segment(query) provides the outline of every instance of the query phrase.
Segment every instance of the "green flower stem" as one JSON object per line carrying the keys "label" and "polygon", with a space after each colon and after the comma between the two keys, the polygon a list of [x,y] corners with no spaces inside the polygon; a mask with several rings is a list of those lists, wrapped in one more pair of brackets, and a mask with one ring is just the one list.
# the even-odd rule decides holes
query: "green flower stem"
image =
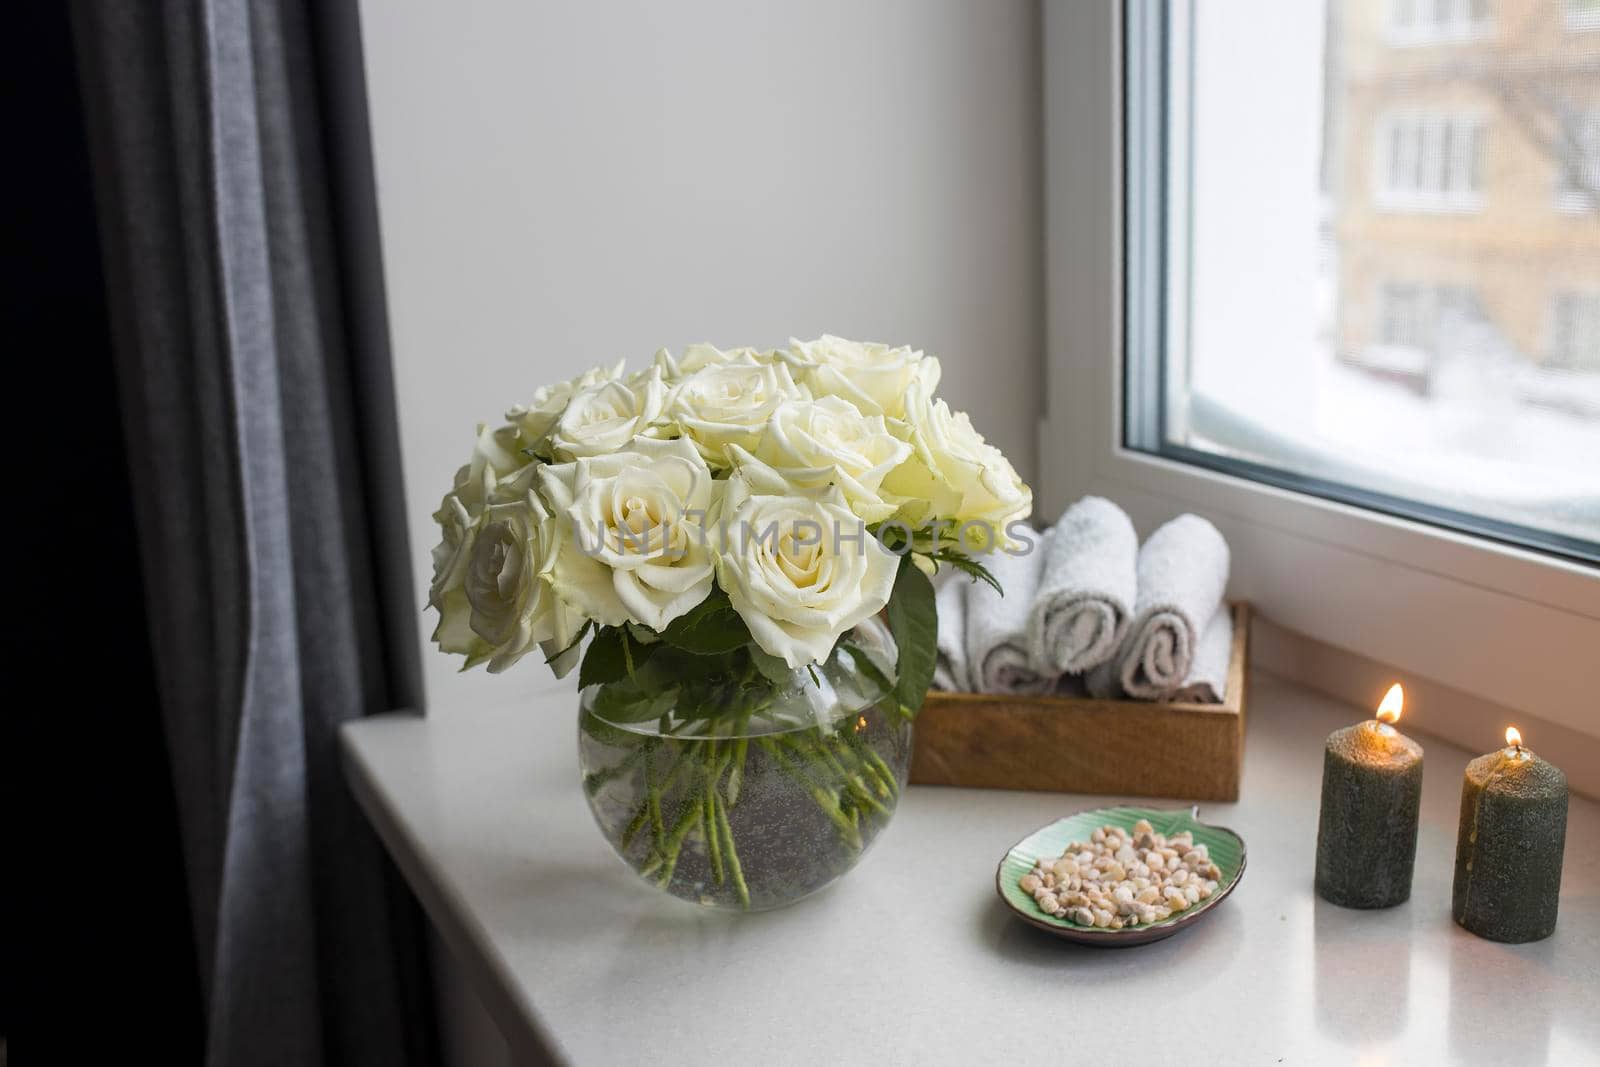
{"label": "green flower stem", "polygon": [[784,737],[778,742],[794,752],[796,756],[809,762],[823,776],[825,784],[840,783],[861,803],[873,808],[886,817],[890,814],[876,799],[871,792],[858,778],[855,773],[846,769],[827,748],[825,737],[819,734],[815,736],[806,735],[804,742],[797,737]]}
{"label": "green flower stem", "polygon": [[716,805],[717,786],[728,759],[727,755],[719,755],[714,742],[709,751],[706,762],[707,780],[703,796],[704,816],[702,823],[707,849],[715,881],[719,886],[725,882],[725,874],[716,822]]}
{"label": "green flower stem", "polygon": [[741,790],[748,747],[748,738],[742,736],[733,742],[732,761],[732,769],[729,775],[726,804],[730,807],[736,803]]}
{"label": "green flower stem", "polygon": [[814,800],[845,837],[848,844],[857,849],[863,847],[857,827],[841,810],[836,799],[826,790],[812,782],[799,768],[791,764],[778,745],[768,738],[761,738],[757,741],[772,757],[776,765],[811,794]]}
{"label": "green flower stem", "polygon": [[723,848],[729,871],[742,905],[747,909],[750,905],[750,894],[743,875],[725,805],[720,802],[713,791],[712,802],[718,829],[723,840]]}
{"label": "green flower stem", "polygon": [[652,825],[653,847],[659,849],[666,832],[661,822],[662,818],[660,804],[662,798],[689,766],[690,760],[679,757],[659,783],[653,780],[654,758],[647,758],[645,762],[645,773],[647,792],[645,801],[625,830],[621,840],[622,847],[626,848],[637,833],[648,822]]}
{"label": "green flower stem", "polygon": [[863,741],[854,735],[853,731],[843,740],[835,738],[836,742],[848,748],[860,762],[864,770],[875,784],[878,795],[884,799],[892,799],[898,794],[898,787],[895,777],[881,758]]}
{"label": "green flower stem", "polygon": [[660,819],[660,799],[690,764],[698,762],[704,773],[702,786],[697,795],[687,796],[682,813],[657,843],[655,856],[644,865],[641,872],[649,876],[658,875],[660,884],[665,886],[670,882],[688,837],[698,828],[706,839],[708,853],[716,880],[720,885],[725,879],[722,849],[716,838],[715,805],[716,788],[726,761],[715,740],[692,744],[698,752],[682,754],[654,793],[653,818]]}
{"label": "green flower stem", "polygon": [[724,884],[726,877],[716,825],[716,798],[715,779],[705,792],[703,800],[704,806],[704,816],[703,823],[705,837],[715,883],[719,885]]}
{"label": "green flower stem", "polygon": [[887,793],[884,798],[898,796],[899,786],[896,776],[878,753],[858,734],[852,729],[844,734],[844,740],[857,754],[860,759],[869,765]]}
{"label": "green flower stem", "polygon": [[642,829],[648,818],[648,805],[642,805],[625,829],[620,839],[621,846],[626,849],[640,829]]}
{"label": "green flower stem", "polygon": [[813,758],[820,758],[856,797],[860,801],[886,817],[891,813],[879,802],[872,792],[860,779],[857,773],[847,770],[829,749],[824,739],[815,746]]}
{"label": "green flower stem", "polygon": [[683,813],[673,825],[667,836],[660,856],[645,865],[642,872],[649,876],[660,870],[659,882],[664,887],[670,882],[684,842],[691,831],[700,823],[704,816],[703,806],[697,797],[694,803],[687,805]]}
{"label": "green flower stem", "polygon": [[881,760],[874,760],[875,753],[860,742],[839,741],[836,736],[834,740],[844,750],[851,753],[861,768],[861,778],[870,783],[880,799],[893,801],[898,791],[894,785],[894,775],[884,777],[880,766]]}
{"label": "green flower stem", "polygon": [[584,782],[584,788],[591,797],[605,785],[631,769],[645,757],[647,753],[653,751],[658,742],[650,738],[646,743],[632,750],[621,760],[611,767],[601,769],[586,776]]}
{"label": "green flower stem", "polygon": [[647,755],[645,762],[645,774],[647,789],[646,805],[655,846],[659,848],[665,833],[660,803],[662,788],[654,781],[654,762],[653,755]]}

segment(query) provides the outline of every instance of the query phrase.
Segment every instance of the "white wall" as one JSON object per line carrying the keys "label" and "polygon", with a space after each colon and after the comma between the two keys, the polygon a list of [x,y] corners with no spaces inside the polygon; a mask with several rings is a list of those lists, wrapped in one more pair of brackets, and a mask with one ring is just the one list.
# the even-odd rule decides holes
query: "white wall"
{"label": "white wall", "polygon": [[[625,355],[636,365],[658,348],[694,342],[771,345],[824,332],[919,345],[943,358],[947,396],[1032,479],[1043,373],[1038,8],[1034,0],[874,0],[870,3],[563,3],[522,0],[362,0],[363,30],[416,584],[425,590],[434,531],[429,515],[470,446],[474,426],[546,382]],[[547,689],[548,673],[531,659],[506,676],[457,675],[452,660],[425,649],[430,712]]]}

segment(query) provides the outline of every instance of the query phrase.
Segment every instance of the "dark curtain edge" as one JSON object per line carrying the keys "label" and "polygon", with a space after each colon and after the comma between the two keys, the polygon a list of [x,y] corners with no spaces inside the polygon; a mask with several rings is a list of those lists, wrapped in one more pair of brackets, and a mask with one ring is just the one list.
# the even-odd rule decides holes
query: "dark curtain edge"
{"label": "dark curtain edge", "polygon": [[[349,397],[358,422],[354,435],[363,447],[365,526],[369,533],[380,647],[385,649],[384,706],[369,711],[425,710],[417,603],[413,595],[407,515],[375,170],[365,76],[367,69],[357,0],[330,0],[307,4],[322,142],[333,228],[333,254],[339,278],[340,313],[350,354]],[[442,1057],[425,914],[385,846],[377,842],[399,967],[399,983],[410,1028],[406,1037],[414,1063],[439,1063]]]}
{"label": "dark curtain edge", "polygon": [[355,0],[331,0],[308,5],[321,111],[322,153],[327,165],[334,227],[334,253],[339,274],[342,317],[352,356],[351,396],[358,420],[357,437],[365,446],[365,504],[368,526],[374,533],[373,554],[382,645],[388,652],[385,685],[388,709],[424,710],[418,600],[413,596],[409,536],[382,246],[360,14]]}
{"label": "dark curtain edge", "polygon": [[[343,319],[347,354],[341,386],[350,399],[363,469],[356,513],[364,512],[369,545],[378,644],[385,651],[365,714],[397,709],[422,710],[423,696],[417,601],[413,594],[394,384],[359,16],[355,0],[300,3],[309,27],[316,81],[312,92],[321,116],[316,132],[324,162],[339,317]],[[375,844],[381,863],[382,898],[370,903],[384,914],[391,933],[406,1026],[403,1038],[413,1063],[433,1063],[441,1060],[423,912],[385,849]],[[113,279],[136,268],[133,251],[121,225],[120,173],[106,153],[96,153],[94,172],[96,220],[107,270],[107,306],[114,335],[125,340],[137,336],[136,317],[127,294],[117,292]],[[87,134],[92,142],[112,142],[111,114],[89,102],[107,98],[114,90],[104,75],[103,42],[81,4],[69,6]],[[197,961],[202,977],[210,973],[212,961],[197,933]],[[150,558],[141,553],[146,582],[150,580]],[[124,377],[118,389],[132,387]]]}

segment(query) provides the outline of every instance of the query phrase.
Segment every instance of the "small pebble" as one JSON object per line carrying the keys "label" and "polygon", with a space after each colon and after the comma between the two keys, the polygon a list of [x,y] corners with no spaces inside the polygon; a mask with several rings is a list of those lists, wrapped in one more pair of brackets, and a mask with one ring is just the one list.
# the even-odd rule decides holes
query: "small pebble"
{"label": "small pebble", "polygon": [[1072,841],[1059,858],[1042,858],[1018,881],[1019,888],[1033,896],[1041,911],[1086,926],[1116,930],[1160,922],[1192,907],[1215,894],[1222,871],[1211,861],[1205,844],[1194,844],[1191,832],[1183,831],[1169,838],[1155,832],[1147,820],[1139,820],[1130,832],[1110,825],[1094,829],[1088,842]]}

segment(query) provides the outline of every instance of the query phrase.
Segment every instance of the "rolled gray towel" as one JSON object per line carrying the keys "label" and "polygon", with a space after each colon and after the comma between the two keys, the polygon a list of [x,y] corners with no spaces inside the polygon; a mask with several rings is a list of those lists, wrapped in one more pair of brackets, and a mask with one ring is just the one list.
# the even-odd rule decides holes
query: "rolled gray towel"
{"label": "rolled gray towel", "polygon": [[1229,550],[1224,538],[1208,520],[1186,513],[1158,528],[1140,548],[1137,570],[1138,590],[1133,621],[1117,655],[1117,675],[1122,689],[1135,699],[1164,700],[1182,685],[1190,675],[1200,634],[1222,600],[1229,573]]}
{"label": "rolled gray towel", "polygon": [[1210,703],[1221,703],[1225,701],[1228,672],[1231,659],[1234,630],[1231,608],[1224,601],[1218,607],[1201,634],[1188,678],[1172,697],[1175,702]]}
{"label": "rolled gray towel", "polygon": [[937,653],[933,683],[936,688],[948,691],[972,691],[966,648],[966,601],[972,580],[965,575],[955,574],[945,581],[936,594],[937,622]]}
{"label": "rolled gray towel", "polygon": [[968,589],[966,600],[968,665],[974,690],[987,693],[1032,695],[1049,692],[1055,685],[1055,676],[1038,673],[1031,665],[1028,625],[1044,554],[1036,547],[1030,553],[1015,555],[1001,551],[980,556],[979,561],[994,575],[1004,591],[1003,597],[986,584],[975,584]]}
{"label": "rolled gray towel", "polygon": [[1042,547],[1044,561],[1029,626],[1033,666],[1041,675],[1085,672],[1112,658],[1123,640],[1137,595],[1138,534],[1122,508],[1103,497],[1087,496],[1076,502],[1046,534]]}

